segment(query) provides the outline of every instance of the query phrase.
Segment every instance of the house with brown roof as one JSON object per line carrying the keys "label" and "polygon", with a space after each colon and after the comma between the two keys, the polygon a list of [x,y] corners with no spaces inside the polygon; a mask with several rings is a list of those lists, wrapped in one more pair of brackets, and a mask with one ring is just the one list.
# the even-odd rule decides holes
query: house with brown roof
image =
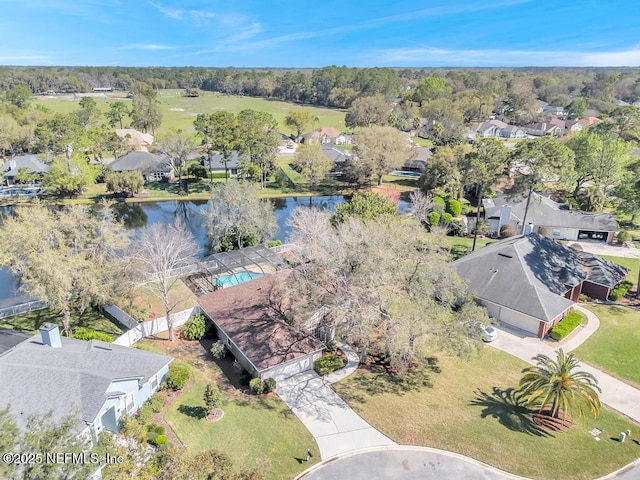
{"label": "house with brown roof", "polygon": [[198,302],[203,312],[213,322],[219,338],[234,356],[239,364],[251,375],[261,379],[272,378],[279,381],[301,372],[311,370],[314,362],[322,355],[324,345],[316,338],[288,324],[283,313],[284,307],[279,303],[278,292],[280,282],[286,282],[293,272],[289,269],[272,275],[268,275],[236,285],[214,291],[199,297]]}
{"label": "house with brown roof", "polygon": [[302,142],[307,143],[334,144],[343,144],[347,143],[345,135],[334,127],[324,127],[324,128],[312,131],[302,135]]}

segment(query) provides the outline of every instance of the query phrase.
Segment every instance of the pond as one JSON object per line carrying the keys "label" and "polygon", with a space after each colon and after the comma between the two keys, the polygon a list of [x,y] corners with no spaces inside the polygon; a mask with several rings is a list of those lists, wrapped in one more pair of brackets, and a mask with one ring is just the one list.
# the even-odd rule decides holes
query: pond
{"label": "pond", "polygon": [[[200,257],[208,254],[205,220],[207,201],[188,201],[172,200],[167,201],[132,203],[117,203],[114,208],[123,221],[126,228],[137,232],[146,226],[157,223],[171,223],[179,218],[193,234],[200,248]],[[298,207],[316,207],[333,211],[336,205],[343,204],[346,200],[344,196],[317,196],[315,197],[288,197],[269,199],[273,204],[278,228],[273,238],[286,242],[290,232],[287,221],[293,210]],[[17,279],[4,269],[0,269],[0,308],[29,300],[27,296],[17,292]],[[409,203],[401,200],[398,207],[399,213],[406,213],[409,208]],[[0,207],[0,216],[11,214],[13,207]]]}

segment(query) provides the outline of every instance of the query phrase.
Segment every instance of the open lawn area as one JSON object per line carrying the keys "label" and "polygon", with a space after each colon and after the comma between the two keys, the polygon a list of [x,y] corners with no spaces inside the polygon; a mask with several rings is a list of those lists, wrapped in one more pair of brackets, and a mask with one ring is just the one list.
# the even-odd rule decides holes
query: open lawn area
{"label": "open lawn area", "polygon": [[634,283],[634,288],[637,288],[639,269],[640,271],[640,259],[634,258],[621,257],[613,256],[609,256],[603,255],[602,257],[612,262],[619,264],[630,269],[626,277],[626,279]]}
{"label": "open lawn area", "polygon": [[640,367],[638,349],[640,342],[640,312],[626,307],[598,305],[590,305],[586,307],[595,313],[600,321],[600,328],[584,343],[572,352],[579,358],[592,365],[618,378],[626,381],[640,388]]}
{"label": "open lawn area", "polygon": [[[44,309],[0,320],[0,327],[10,328],[28,333],[36,334],[42,325],[46,323],[51,323],[59,325],[62,329],[61,313],[48,309]],[[97,311],[93,310],[88,310],[82,313],[76,312],[72,312],[71,317],[71,328],[83,327],[108,334],[115,338],[121,335],[124,331],[121,326],[113,321],[108,317]]]}
{"label": "open lawn area", "polygon": [[[485,347],[480,356],[469,361],[441,356],[437,364],[441,373],[429,373],[426,381],[401,384],[394,382],[388,374],[372,373],[362,370],[335,385],[337,392],[369,423],[400,444],[428,446],[458,452],[512,473],[536,479],[591,479],[610,473],[638,457],[638,445],[632,442],[621,444],[611,439],[630,427],[634,439],[640,435],[640,427],[603,408],[597,420],[587,419],[583,424],[579,421],[566,432],[549,434],[535,425],[528,410],[518,404],[512,389],[517,386],[523,368],[527,366],[523,361],[490,347]],[[600,441],[596,441],[589,431],[595,428],[601,429]]]}
{"label": "open lawn area", "polygon": [[[442,238],[446,244],[450,246],[450,251],[453,259],[455,260],[471,252],[473,241],[473,237],[466,237],[446,236]],[[497,242],[497,239],[487,238],[477,238],[476,249],[484,247],[488,244]]]}
{"label": "open lawn area", "polygon": [[[143,287],[138,287],[134,293],[133,303],[138,309],[142,309],[148,313],[148,319],[153,319],[165,316],[165,311],[161,299],[150,290]],[[177,280],[172,288],[169,292],[169,300],[171,304],[177,304],[173,312],[175,313],[193,307],[197,305],[197,298],[182,280]]]}
{"label": "open lawn area", "polygon": [[[157,133],[161,134],[172,129],[180,129],[193,131],[193,122],[199,113],[212,113],[218,110],[226,110],[237,113],[245,109],[250,109],[267,112],[273,115],[279,123],[279,129],[282,133],[289,134],[294,132],[284,125],[284,118],[291,109],[302,109],[310,111],[319,121],[311,128],[319,128],[331,125],[339,130],[344,130],[345,110],[325,108],[243,96],[225,95],[213,92],[204,92],[198,97],[190,98],[182,96],[183,90],[177,89],[159,90],[160,100],[160,108],[163,118],[162,123]],[[54,112],[67,113],[79,110],[79,97],[75,100],[71,100],[67,96],[56,98],[37,97],[35,103],[43,106]],[[114,98],[123,94],[123,92],[115,92],[108,94],[113,98],[106,98],[94,97],[98,107],[103,113],[109,109],[109,104],[117,100],[124,101],[130,109],[132,100],[124,98]],[[129,125],[131,119],[126,119],[125,128]]]}
{"label": "open lawn area", "polygon": [[[237,465],[250,466],[265,465],[267,479],[291,479],[320,459],[317,454],[308,463],[303,461],[308,447],[314,452],[319,452],[314,439],[299,420],[275,394],[259,396],[248,395],[232,386],[214,361],[198,342],[177,341],[175,347],[156,339],[145,339],[137,345],[145,349],[171,355],[190,364],[195,380],[194,386],[177,400],[166,413],[165,420],[192,454],[207,449],[214,449],[228,453]],[[204,419],[205,405],[202,397],[206,384],[216,381],[224,392],[224,400],[221,408],[224,412],[224,417],[215,423]]]}

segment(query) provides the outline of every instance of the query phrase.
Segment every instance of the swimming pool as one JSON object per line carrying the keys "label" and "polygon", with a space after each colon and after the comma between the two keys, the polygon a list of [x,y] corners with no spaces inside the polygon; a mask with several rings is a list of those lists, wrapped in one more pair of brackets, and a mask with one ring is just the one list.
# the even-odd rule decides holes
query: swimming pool
{"label": "swimming pool", "polygon": [[221,276],[214,279],[213,282],[214,286],[218,288],[224,288],[229,287],[243,283],[255,279],[262,277],[265,274],[253,272],[246,272],[242,271],[234,274]]}
{"label": "swimming pool", "polygon": [[422,174],[418,172],[398,171],[394,171],[390,174],[393,176],[407,177],[414,178],[419,178]]}

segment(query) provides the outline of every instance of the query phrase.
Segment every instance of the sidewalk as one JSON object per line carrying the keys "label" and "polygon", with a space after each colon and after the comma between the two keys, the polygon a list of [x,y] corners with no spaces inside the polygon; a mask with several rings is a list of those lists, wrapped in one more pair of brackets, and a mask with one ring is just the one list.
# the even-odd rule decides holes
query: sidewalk
{"label": "sidewalk", "polygon": [[[593,313],[579,306],[573,306],[577,310],[586,314],[589,319],[588,325],[582,328],[580,332],[563,344],[559,344],[556,348],[552,347],[531,334],[521,330],[507,328],[503,326],[494,327],[499,331],[498,339],[488,345],[504,351],[521,359],[528,363],[533,364],[532,359],[536,354],[543,354],[555,359],[557,349],[561,348],[568,353],[584,342],[599,326],[599,321]],[[633,387],[581,361],[581,369],[594,375],[602,391],[600,398],[601,402],[632,419],[640,424],[640,391]]]}
{"label": "sidewalk", "polygon": [[321,377],[314,371],[308,371],[278,382],[277,393],[312,434],[317,442],[322,460],[364,448],[395,445],[395,443],[370,425],[348,406],[331,388],[331,384],[344,378],[356,370],[358,363],[358,356],[353,350],[345,346],[339,348],[346,354],[348,361],[346,367],[326,377]]}

